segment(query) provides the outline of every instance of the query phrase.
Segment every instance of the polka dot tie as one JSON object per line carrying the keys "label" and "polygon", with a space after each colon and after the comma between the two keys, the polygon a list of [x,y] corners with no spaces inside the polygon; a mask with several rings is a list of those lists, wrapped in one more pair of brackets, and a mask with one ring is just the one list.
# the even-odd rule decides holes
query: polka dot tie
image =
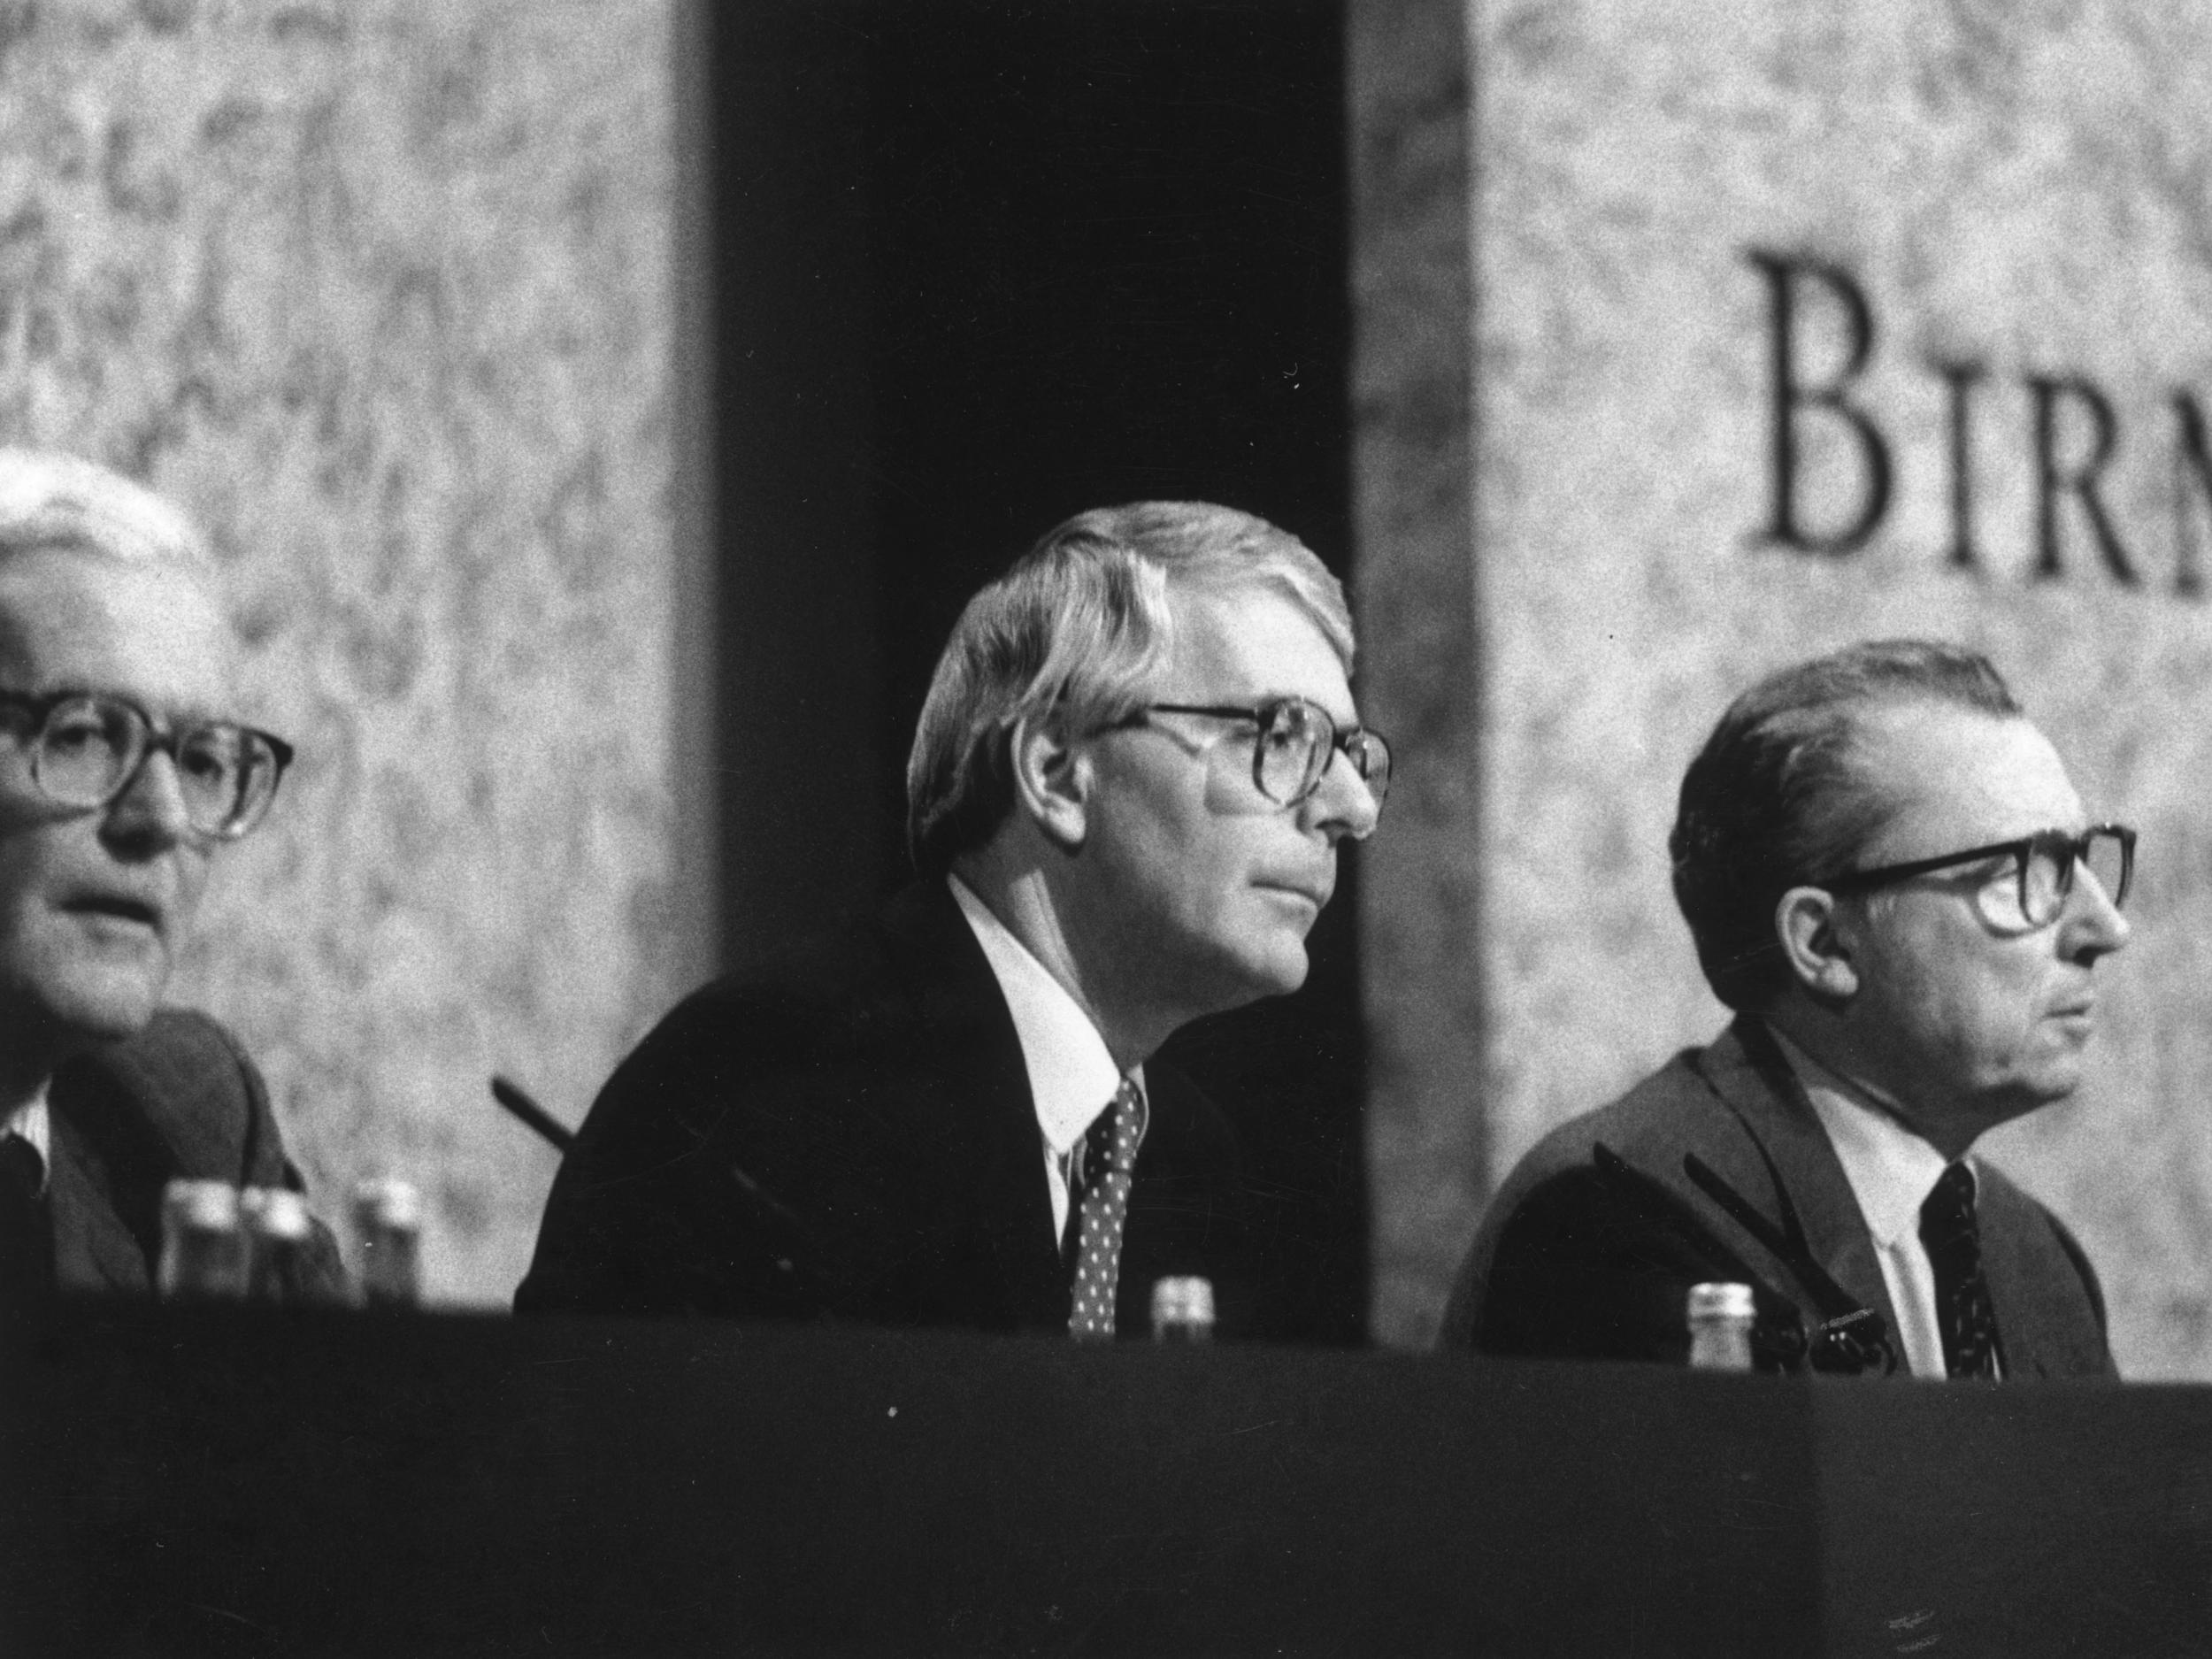
{"label": "polka dot tie", "polygon": [[1962,1163],[1948,1165],[1921,1208],[1920,1235],[1933,1272],[1939,1324],[1948,1377],[1996,1380],[2001,1350],[1994,1310],[1982,1271],[1972,1173]]}
{"label": "polka dot tie", "polygon": [[1076,1340],[1109,1341],[1115,1338],[1120,1251],[1134,1164],[1146,1127],[1147,1106],[1143,1094],[1133,1080],[1125,1077],[1110,1107],[1095,1120],[1082,1146],[1083,1186],[1070,1332]]}

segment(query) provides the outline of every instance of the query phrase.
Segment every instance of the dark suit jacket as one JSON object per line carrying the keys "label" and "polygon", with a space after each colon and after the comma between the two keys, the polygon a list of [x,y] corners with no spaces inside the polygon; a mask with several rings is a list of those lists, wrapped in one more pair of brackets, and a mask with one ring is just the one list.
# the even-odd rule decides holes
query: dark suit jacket
{"label": "dark suit jacket", "polygon": [[[1683,1298],[1698,1269],[1646,1216],[1630,1214],[1594,1167],[1593,1147],[1601,1141],[1678,1199],[1759,1280],[1802,1309],[1809,1326],[1818,1317],[1816,1292],[1686,1176],[1683,1155],[1694,1152],[1779,1229],[1783,1218],[1775,1175],[1796,1211],[1813,1257],[1849,1296],[1898,1329],[1875,1248],[1841,1164],[1803,1091],[1762,1023],[1743,1017],[1708,1048],[1686,1050],[1616,1102],[1555,1130],[1516,1168],[1488,1210],[1455,1287],[1441,1340],[1496,1355],[1682,1362],[1687,1350]],[[1985,1267],[2009,1377],[2114,1377],[2100,1287],[2086,1256],[2061,1222],[1997,1171],[1978,1164],[1978,1207]]]}
{"label": "dark suit jacket", "polygon": [[[53,1226],[56,1283],[62,1293],[150,1294],[160,1260],[162,1193],[170,1179],[219,1179],[235,1185],[304,1188],[300,1175],[287,1159],[263,1078],[233,1033],[203,1013],[165,1009],[142,1033],[121,1044],[65,1062],[51,1080],[48,1098],[51,1133],[47,1196]],[[299,1289],[321,1297],[342,1294],[344,1279],[334,1246],[319,1227],[307,1274]]]}
{"label": "dark suit jacket", "polygon": [[[839,1318],[995,1330],[1066,1330],[1071,1275],[1056,1240],[1040,1133],[1017,1032],[986,957],[943,881],[928,881],[898,895],[874,926],[760,977],[718,981],[682,1002],[617,1071],[593,1107],[549,1195],[533,1267],[516,1294],[517,1310]],[[1202,1274],[1214,1281],[1223,1333],[1254,1333],[1245,1207],[1234,1133],[1220,1110],[1166,1064],[1145,1067],[1151,1119],[1136,1165],[1123,1248],[1118,1323],[1123,1336],[1148,1333],[1150,1286],[1164,1274]]]}

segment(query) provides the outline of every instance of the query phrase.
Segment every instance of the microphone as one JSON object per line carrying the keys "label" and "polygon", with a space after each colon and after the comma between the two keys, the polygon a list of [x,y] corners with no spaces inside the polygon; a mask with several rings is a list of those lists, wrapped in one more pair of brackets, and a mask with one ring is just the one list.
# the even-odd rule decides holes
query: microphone
{"label": "microphone", "polygon": [[577,1137],[515,1083],[502,1076],[495,1075],[490,1079],[490,1091],[495,1101],[565,1156],[572,1149]]}
{"label": "microphone", "polygon": [[[801,1215],[736,1164],[724,1165],[739,1201],[764,1232],[777,1276],[795,1285],[810,1284],[818,1275],[815,1262],[817,1248],[811,1230]],[[566,1157],[574,1148],[578,1137],[511,1080],[495,1073],[488,1082],[495,1101]]]}

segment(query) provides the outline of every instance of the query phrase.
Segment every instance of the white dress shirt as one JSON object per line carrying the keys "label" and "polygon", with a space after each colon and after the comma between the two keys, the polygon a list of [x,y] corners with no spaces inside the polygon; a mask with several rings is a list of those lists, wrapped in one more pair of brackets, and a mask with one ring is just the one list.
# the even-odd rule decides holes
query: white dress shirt
{"label": "white dress shirt", "polygon": [[10,1115],[0,1133],[20,1134],[39,1155],[41,1162],[40,1191],[44,1192],[51,1163],[50,1117],[45,1087],[42,1087],[35,1097]]}
{"label": "white dress shirt", "polygon": [[1948,1164],[1943,1155],[1882,1105],[1874,1093],[1822,1065],[1777,1032],[1778,1043],[1803,1086],[1842,1166],[1874,1243],[1887,1292],[1897,1316],[1897,1339],[1915,1378],[1942,1379],[1947,1377],[1932,1270],[1918,1232],[1921,1207]]}
{"label": "white dress shirt", "polygon": [[[1055,1245],[1064,1236],[1071,1202],[1070,1173],[1073,1152],[1094,1120],[1112,1105],[1123,1078],[1099,1032],[1070,994],[971,889],[956,876],[947,876],[949,886],[987,958],[1009,1009],[1022,1050],[1041,1134],[1044,1171],[1052,1206]],[[1129,1074],[1142,1089],[1142,1067]]]}

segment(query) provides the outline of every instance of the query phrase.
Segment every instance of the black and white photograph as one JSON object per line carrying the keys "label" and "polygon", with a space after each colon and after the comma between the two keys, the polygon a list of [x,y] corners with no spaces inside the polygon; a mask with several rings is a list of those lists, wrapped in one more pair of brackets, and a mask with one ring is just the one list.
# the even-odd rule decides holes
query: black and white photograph
{"label": "black and white photograph", "polygon": [[591,1655],[2212,1655],[2212,16],[2184,4],[2023,0],[0,0],[0,1653],[35,1659]]}

